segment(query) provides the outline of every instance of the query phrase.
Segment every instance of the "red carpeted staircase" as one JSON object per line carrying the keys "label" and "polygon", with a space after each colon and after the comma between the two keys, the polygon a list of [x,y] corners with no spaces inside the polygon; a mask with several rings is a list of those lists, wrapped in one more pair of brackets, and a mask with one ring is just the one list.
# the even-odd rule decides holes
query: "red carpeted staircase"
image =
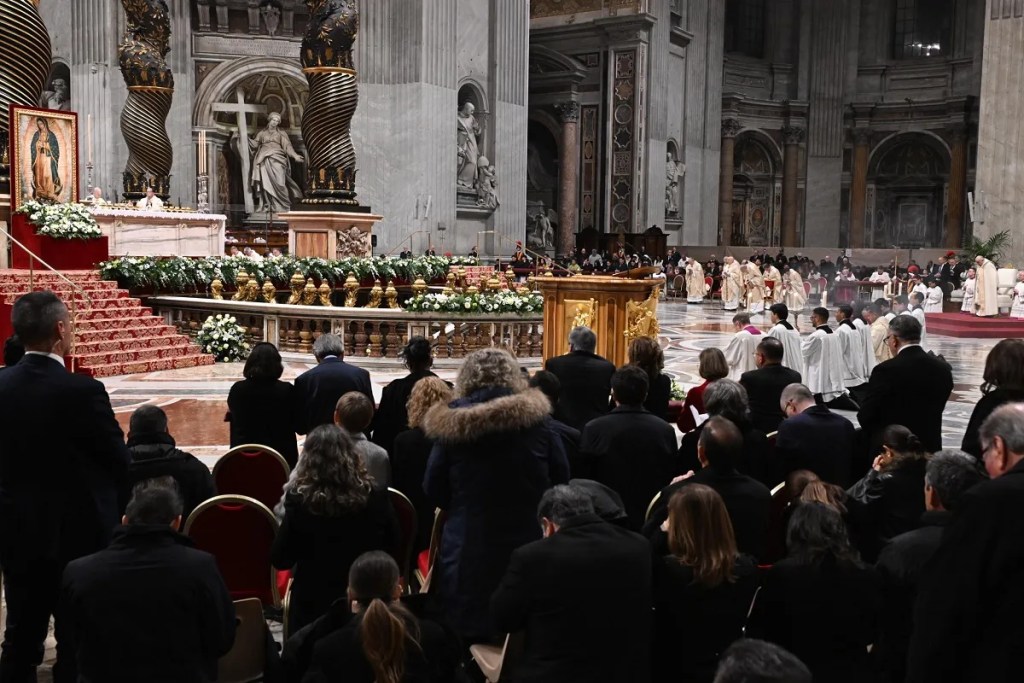
{"label": "red carpeted staircase", "polygon": [[84,291],[88,298],[52,273],[35,273],[31,285],[28,271],[0,270],[0,334],[5,338],[11,333],[10,322],[11,308],[18,297],[32,290],[50,289],[58,294],[71,308],[73,299],[76,324],[75,349],[71,358],[75,371],[97,377],[103,377],[209,365],[214,363],[213,356],[203,353],[191,340],[156,316],[137,299],[131,297],[114,282],[101,280],[97,271],[69,271],[62,274]]}
{"label": "red carpeted staircase", "polygon": [[1002,315],[986,318],[974,316],[959,312],[953,313],[926,313],[926,333],[959,338],[1024,338],[1024,319],[1014,318]]}

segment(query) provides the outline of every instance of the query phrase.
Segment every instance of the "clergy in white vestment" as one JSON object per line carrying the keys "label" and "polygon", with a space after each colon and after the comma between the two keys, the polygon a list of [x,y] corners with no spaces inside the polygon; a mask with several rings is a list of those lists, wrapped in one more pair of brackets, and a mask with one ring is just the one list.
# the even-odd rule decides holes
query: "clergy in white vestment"
{"label": "clergy in white vestment", "polygon": [[925,295],[924,313],[943,313],[943,301],[944,295],[943,291],[936,281],[930,279],[927,283],[927,287]]}
{"label": "clergy in white vestment", "polygon": [[882,314],[876,304],[870,304],[864,307],[863,315],[866,321],[870,323],[870,331],[872,347],[876,363],[881,363],[892,358],[892,353],[887,341],[889,335],[888,326],[888,322]]}
{"label": "clergy in white vestment", "polygon": [[757,346],[764,337],[760,330],[751,324],[749,313],[738,313],[732,318],[735,333],[724,351],[729,370],[728,378],[738,382],[744,372],[757,369],[755,358],[755,351]]}
{"label": "clergy in white vestment", "polygon": [[806,292],[804,288],[803,280],[796,268],[789,268],[784,277],[785,291],[783,301],[794,316],[795,320],[799,313],[806,308]]}
{"label": "clergy in white vestment", "polygon": [[855,327],[860,335],[862,352],[864,359],[864,365],[866,377],[870,378],[871,373],[877,363],[875,356],[870,324],[864,316],[863,305],[858,308],[855,308],[853,314],[853,322]]}
{"label": "clergy in white vestment", "polygon": [[737,310],[743,290],[743,278],[739,263],[738,264],[733,256],[725,256],[722,270],[721,295],[724,309],[728,311],[733,311]]}
{"label": "clergy in white vestment", "polygon": [[156,196],[153,188],[147,188],[146,195],[139,200],[136,205],[138,209],[148,209],[152,210],[161,209],[164,205],[160,197]]}
{"label": "clergy in white vestment", "polygon": [[919,292],[913,292],[909,298],[909,311],[919,323],[921,327],[921,339],[920,343],[921,347],[927,350],[926,339],[926,318],[923,306],[924,304],[924,295]]}
{"label": "clergy in white vestment", "polygon": [[974,306],[976,314],[981,317],[990,317],[998,314],[997,291],[997,271],[994,263],[980,255],[976,259],[976,265],[977,281]]}
{"label": "clergy in white vestment", "polygon": [[963,293],[963,299],[961,308],[961,312],[964,312],[973,314],[977,281],[976,276],[976,269],[970,268],[967,272],[965,280],[962,287]]}
{"label": "clergy in white vestment", "polygon": [[836,399],[844,393],[844,371],[840,340],[828,324],[829,311],[822,307],[814,308],[810,316],[814,331],[802,340],[802,352],[804,371],[802,375],[805,384],[815,396],[821,395],[823,401],[827,403]]}
{"label": "clergy in white vestment", "polygon": [[747,312],[753,314],[759,314],[764,312],[764,300],[765,296],[764,283],[760,270],[756,264],[748,262],[744,264],[742,268],[746,295],[746,304]]}
{"label": "clergy in white vestment", "polygon": [[869,279],[871,283],[878,286],[873,287],[871,296],[873,300],[886,296],[886,289],[884,286],[891,282],[890,274],[880,265],[875,272],[872,273]]}
{"label": "clergy in white vestment", "polygon": [[843,268],[841,272],[836,275],[835,281],[840,282],[857,281],[857,277],[851,272],[849,268]]}
{"label": "clergy in white vestment", "polygon": [[1012,293],[1012,303],[1010,311],[1010,317],[1017,318],[1024,318],[1024,271],[1019,271],[1017,275],[1017,282],[1014,287]]}
{"label": "clergy in white vestment", "polygon": [[838,307],[836,312],[837,326],[834,334],[840,339],[843,367],[843,386],[848,389],[863,386],[868,380],[868,373],[865,369],[865,351],[862,336],[856,327],[852,319],[852,308],[845,304]]}
{"label": "clergy in white vestment", "polygon": [[768,264],[764,267],[763,274],[763,279],[765,286],[766,296],[774,301],[781,301],[782,281],[782,276],[778,269],[772,264]]}
{"label": "clergy in white vestment", "polygon": [[773,326],[767,334],[780,340],[783,345],[784,353],[782,361],[782,365],[803,374],[803,355],[800,334],[788,320],[789,316],[789,310],[785,303],[773,304],[770,309]]}
{"label": "clergy in white vestment", "polygon": [[687,302],[696,304],[703,302],[706,294],[707,287],[703,268],[700,263],[691,257],[687,257],[685,267],[685,278],[687,297]]}

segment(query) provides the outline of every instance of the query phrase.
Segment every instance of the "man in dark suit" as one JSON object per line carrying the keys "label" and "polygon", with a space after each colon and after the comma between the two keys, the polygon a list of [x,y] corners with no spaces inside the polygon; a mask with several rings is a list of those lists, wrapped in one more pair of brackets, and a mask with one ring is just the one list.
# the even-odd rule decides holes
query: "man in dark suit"
{"label": "man in dark suit", "polygon": [[889,683],[902,683],[906,677],[907,652],[913,627],[913,608],[919,585],[927,564],[940,546],[944,532],[967,491],[985,479],[976,459],[962,451],[946,450],[935,454],[927,461],[924,494],[926,512],[921,517],[921,527],[892,538],[879,555],[876,568],[883,585],[882,611],[878,622],[880,630],[876,643],[876,650],[883,674],[883,680]]}
{"label": "man in dark suit", "polygon": [[217,660],[229,651],[235,639],[235,609],[214,557],[194,548],[190,538],[176,533],[182,518],[182,501],[171,477],[140,482],[134,489],[123,520],[108,548],[69,563],[64,573],[61,607],[67,618],[69,635],[83,681],[145,681],[150,680],[217,681]]}
{"label": "man in dark suit", "polygon": [[615,366],[610,362],[596,354],[596,335],[588,327],[575,327],[569,336],[570,353],[547,360],[544,368],[557,376],[561,384],[561,390],[555,414],[556,419],[578,430],[582,430],[587,422],[608,412],[609,407],[608,398]]}
{"label": "man in dark suit", "polygon": [[[66,306],[52,291],[27,293],[13,305],[12,324],[27,353],[17,365],[0,374],[0,558],[6,589],[6,628],[0,663],[0,682],[9,683],[36,681],[36,668],[42,660],[50,616],[56,611],[62,572],[67,562],[105,547],[119,518],[119,497],[124,487],[130,457],[103,384],[91,378],[66,371],[63,357],[70,352],[73,341],[72,323]],[[57,646],[56,681],[75,680],[74,657],[64,642],[64,620],[58,612],[55,619]]]}
{"label": "man in dark suit", "polygon": [[367,396],[372,402],[374,398],[369,373],[365,370],[344,362],[344,344],[338,336],[331,334],[323,334],[313,343],[313,352],[318,365],[296,378],[295,387],[299,402],[296,422],[298,434],[309,434],[315,427],[325,424],[333,424],[336,405],[341,396],[352,391],[357,391]]}
{"label": "man in dark suit", "polygon": [[[580,447],[581,435],[580,431],[552,417],[549,422],[549,428],[557,434],[560,438],[570,465],[570,472],[582,472],[584,468],[580,458]],[[542,370],[534,373],[529,382],[529,387],[539,389],[551,403],[553,409],[556,413],[561,387],[558,377],[549,371]]]}
{"label": "man in dark suit", "polygon": [[550,489],[544,494],[537,509],[545,538],[520,547],[512,554],[506,574],[491,600],[491,614],[497,628],[505,632],[523,632],[526,647],[516,671],[516,679],[536,683],[562,683],[566,681],[629,681],[633,683],[650,683],[649,647],[652,599],[650,546],[643,537],[602,520],[596,515],[589,494],[568,484]]}
{"label": "man in dark suit", "polygon": [[804,469],[812,471],[825,481],[845,488],[850,485],[855,428],[849,420],[816,403],[810,390],[802,384],[791,384],[784,389],[780,398],[780,405],[787,418],[779,426],[775,445],[776,481],[782,481],[793,470]]}
{"label": "man in dark suit", "polygon": [[612,379],[612,395],[617,405],[608,415],[594,419],[586,425],[582,433],[580,450],[588,476],[610,487],[621,496],[633,530],[641,528],[649,502],[671,476],[675,459],[676,443],[675,431],[670,424],[650,413],[643,406],[648,388],[648,376],[640,367],[626,365],[615,372]]}
{"label": "man in dark suit", "polygon": [[700,483],[715,489],[722,497],[732,522],[739,551],[759,558],[765,555],[771,497],[769,489],[758,481],[737,471],[736,464],[742,456],[743,436],[734,423],[722,417],[712,417],[704,424],[698,447],[698,457],[702,465],[701,471],[677,477],[670,485],[662,489],[643,530],[648,537],[668,518],[667,505],[673,494],[682,487],[691,483]]}
{"label": "man in dark suit", "polygon": [[752,422],[755,427],[767,434],[776,431],[784,418],[779,406],[779,398],[787,385],[802,382],[800,373],[782,365],[784,350],[782,342],[774,337],[767,337],[758,344],[755,353],[755,362],[758,368],[741,374],[740,383],[747,392]]}
{"label": "man in dark suit", "polygon": [[975,486],[962,497],[942,538],[942,542],[923,573],[914,612],[914,626],[908,658],[907,683],[934,683],[960,681],[1024,681],[1024,661],[1020,654],[1020,644],[1024,636],[1024,580],[1021,573],[1024,566],[1024,446],[1024,403],[1011,403],[998,408],[984,422],[979,433],[985,467],[992,479]]}
{"label": "man in dark suit", "polygon": [[889,324],[886,342],[894,357],[877,365],[872,371],[858,417],[859,422],[867,437],[867,443],[873,448],[881,444],[882,433],[888,425],[897,424],[905,426],[920,439],[930,453],[942,449],[942,414],[953,387],[952,370],[945,361],[925,352],[920,345],[921,325],[913,316],[896,316]]}

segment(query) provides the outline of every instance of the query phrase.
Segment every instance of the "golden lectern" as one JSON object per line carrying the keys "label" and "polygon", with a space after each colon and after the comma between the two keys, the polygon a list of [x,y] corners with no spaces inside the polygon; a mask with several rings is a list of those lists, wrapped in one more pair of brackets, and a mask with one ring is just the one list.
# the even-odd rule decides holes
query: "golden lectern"
{"label": "golden lectern", "polygon": [[571,277],[536,277],[536,281],[544,298],[544,323],[543,356],[545,360],[568,352],[568,335],[573,328],[581,325],[590,327],[597,336],[597,353],[618,366],[627,363],[627,350],[632,339],[642,336],[656,338],[660,329],[656,314],[658,295],[664,280],[576,275]]}

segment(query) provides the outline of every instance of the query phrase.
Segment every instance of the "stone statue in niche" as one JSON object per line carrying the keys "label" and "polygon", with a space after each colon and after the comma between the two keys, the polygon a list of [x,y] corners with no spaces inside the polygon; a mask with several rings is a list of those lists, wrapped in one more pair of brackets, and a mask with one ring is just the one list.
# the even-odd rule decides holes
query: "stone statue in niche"
{"label": "stone statue in niche", "polygon": [[477,186],[478,200],[477,204],[479,207],[493,210],[498,208],[500,204],[497,192],[496,170],[494,165],[484,156],[478,157],[478,164],[479,168]]}
{"label": "stone statue in niche", "polygon": [[280,7],[272,3],[267,3],[261,8],[260,12],[264,20],[268,36],[276,36],[280,26],[281,15],[281,11]]}
{"label": "stone statue in niche", "polygon": [[280,213],[290,210],[293,198],[302,198],[302,192],[291,176],[289,160],[304,162],[304,158],[295,151],[287,133],[280,129],[281,117],[278,113],[270,113],[266,128],[257,134],[255,138],[247,140],[249,151],[254,154],[251,171],[250,185],[257,201],[257,213]]}
{"label": "stone statue in niche", "polygon": [[666,169],[666,189],[665,193],[666,209],[666,216],[675,216],[679,214],[679,195],[680,179],[685,173],[685,165],[678,163],[675,158],[673,152],[667,152]]}
{"label": "stone statue in niche", "polygon": [[68,85],[64,78],[55,78],[51,83],[49,89],[43,92],[40,98],[39,105],[42,108],[65,111],[70,110],[70,99]]}
{"label": "stone statue in niche", "polygon": [[478,177],[478,165],[480,157],[479,146],[479,139],[483,131],[475,115],[475,105],[471,102],[466,102],[458,113],[458,166],[457,185],[461,188],[476,189]]}
{"label": "stone statue in niche", "polygon": [[547,209],[541,204],[539,211],[532,216],[532,222],[528,229],[527,239],[527,243],[529,247],[539,251],[545,250],[554,246],[555,234],[552,218],[558,219],[553,210]]}

